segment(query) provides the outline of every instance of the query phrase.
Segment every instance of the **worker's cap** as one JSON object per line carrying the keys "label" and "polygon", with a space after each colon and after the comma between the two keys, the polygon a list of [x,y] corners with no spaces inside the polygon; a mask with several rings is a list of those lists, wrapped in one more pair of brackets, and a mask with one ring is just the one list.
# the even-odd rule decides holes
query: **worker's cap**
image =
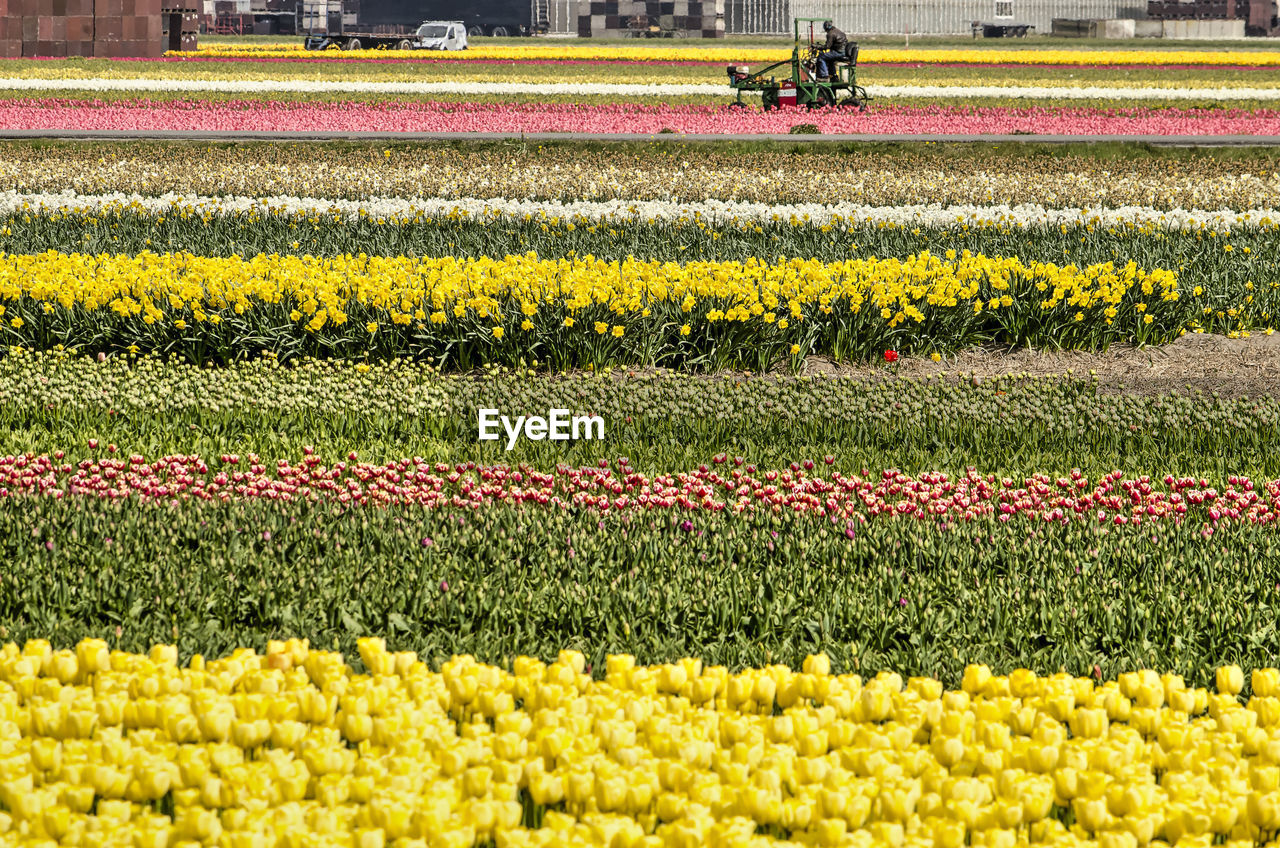
{"label": "worker's cap", "polygon": [[825,20],[822,25],[824,30],[830,30],[834,28],[833,22],[830,20]]}

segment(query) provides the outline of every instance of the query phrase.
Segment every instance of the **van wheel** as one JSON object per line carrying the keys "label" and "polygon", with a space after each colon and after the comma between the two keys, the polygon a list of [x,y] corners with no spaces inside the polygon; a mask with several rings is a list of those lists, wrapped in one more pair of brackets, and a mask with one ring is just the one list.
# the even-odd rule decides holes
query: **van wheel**
{"label": "van wheel", "polygon": [[346,42],[344,49],[349,50],[360,50],[362,46],[359,38],[352,38]]}
{"label": "van wheel", "polygon": [[493,37],[498,38],[503,38],[508,37],[508,31],[505,27],[499,26],[493,29],[491,33]]}
{"label": "van wheel", "polygon": [[412,45],[408,38],[400,41],[397,45],[397,49],[402,50],[408,50],[412,49]]}
{"label": "van wheel", "polygon": [[479,26],[472,26],[467,31],[469,36],[474,37],[480,37],[484,35],[484,30]]}

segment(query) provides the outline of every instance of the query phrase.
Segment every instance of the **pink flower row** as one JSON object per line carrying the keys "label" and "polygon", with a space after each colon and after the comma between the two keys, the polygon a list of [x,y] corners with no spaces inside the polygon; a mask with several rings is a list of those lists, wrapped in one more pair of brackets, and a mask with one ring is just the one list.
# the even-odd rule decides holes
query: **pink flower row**
{"label": "pink flower row", "polygon": [[152,461],[138,455],[116,456],[116,446],[107,446],[108,456],[69,463],[62,454],[0,457],[0,497],[87,497],[149,501],[321,501],[357,505],[413,505],[427,507],[477,508],[500,503],[608,512],[666,510],[721,512],[801,511],[857,523],[876,518],[904,518],[963,521],[992,515],[1005,522],[1016,516],[1054,522],[1086,521],[1120,525],[1192,520],[1211,525],[1227,520],[1269,525],[1280,520],[1280,481],[1267,482],[1260,490],[1248,478],[1230,477],[1221,492],[1204,479],[1166,477],[1158,482],[1117,471],[1092,482],[1077,470],[1060,477],[1038,474],[1020,481],[969,471],[955,478],[939,472],[913,476],[893,470],[845,474],[820,468],[834,461],[792,463],[788,469],[766,470],[723,455],[691,472],[650,476],[636,472],[625,458],[588,467],[559,466],[545,473],[526,466],[429,463],[415,458],[379,464],[361,463],[354,454],[331,466],[309,451],[297,464],[281,460],[270,466],[256,456],[223,456],[211,463],[197,456],[169,455]]}
{"label": "pink flower row", "polygon": [[0,127],[17,130],[121,130],[387,132],[518,132],[657,133],[665,129],[680,133],[717,134],[787,133],[797,123],[813,123],[825,134],[933,134],[966,135],[1028,133],[1062,135],[1280,135],[1280,110],[1138,108],[1104,109],[1081,107],[967,107],[878,105],[865,113],[844,109],[809,110],[792,107],[773,112],[708,105],[528,103],[448,103],[444,102],[320,103],[244,100],[219,103],[195,100],[169,102],[141,100],[111,103],[100,100],[45,99],[0,101]]}

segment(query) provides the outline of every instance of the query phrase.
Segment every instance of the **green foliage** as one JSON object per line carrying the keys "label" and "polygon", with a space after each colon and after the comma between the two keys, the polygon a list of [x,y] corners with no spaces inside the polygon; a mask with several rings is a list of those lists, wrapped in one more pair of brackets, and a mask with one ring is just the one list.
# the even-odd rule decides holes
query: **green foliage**
{"label": "green foliage", "polygon": [[1237,662],[1246,669],[1277,664],[1275,537],[1269,529],[1230,528],[1208,537],[1172,527],[1129,529],[987,520],[948,526],[896,520],[876,521],[852,531],[804,515],[691,515],[691,529],[682,516],[613,517],[501,507],[463,513],[250,504],[194,503],[173,507],[114,502],[0,501],[0,555],[7,565],[0,586],[0,620],[4,639],[48,638],[60,647],[94,635],[121,649],[144,651],[153,643],[177,643],[182,654],[223,655],[242,645],[263,649],[267,639],[295,636],[354,655],[356,637],[384,634],[391,649],[413,649],[436,663],[457,652],[500,663],[522,653],[550,659],[562,648],[582,649],[597,668],[608,653],[633,653],[646,663],[692,656],[738,668],[782,662],[798,668],[805,654],[826,650],[838,670],[934,675],[955,686],[966,663],[1086,675],[1097,662],[1106,678],[1139,667],[1166,669],[1203,686],[1215,665]]}
{"label": "green foliage", "polygon": [[[151,455],[257,453],[270,459],[297,459],[308,444],[331,458],[356,450],[364,460],[382,461],[418,455],[432,461],[528,462],[543,468],[562,462],[585,465],[626,455],[640,471],[664,473],[709,462],[716,453],[741,455],[765,467],[832,455],[839,469],[963,470],[967,466],[1020,478],[1034,469],[1058,473],[1077,467],[1095,477],[1119,468],[1133,474],[1280,477],[1280,459],[1271,448],[1280,437],[1280,401],[1270,398],[1223,398],[1195,393],[1157,397],[1104,394],[1092,382],[1070,378],[1006,378],[978,382],[958,375],[933,379],[760,377],[741,374],[705,378],[663,372],[551,375],[493,369],[470,375],[441,375],[428,366],[401,360],[369,366],[314,360],[284,366],[267,359],[221,368],[204,368],[145,357],[96,360],[53,353],[0,358],[0,453],[83,451],[90,437]],[[496,408],[509,415],[543,415],[557,407],[605,418],[605,440],[561,443],[519,441],[514,451],[476,438],[480,408]]]}

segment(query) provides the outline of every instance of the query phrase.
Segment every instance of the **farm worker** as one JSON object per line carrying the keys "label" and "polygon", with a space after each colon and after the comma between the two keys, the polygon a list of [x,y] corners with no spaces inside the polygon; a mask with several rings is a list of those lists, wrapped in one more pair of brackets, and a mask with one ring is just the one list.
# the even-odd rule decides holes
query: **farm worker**
{"label": "farm worker", "polygon": [[826,34],[825,52],[819,55],[817,62],[818,81],[827,81],[834,70],[834,63],[843,60],[847,42],[846,34],[834,26],[832,21],[828,20],[823,22],[823,28]]}

